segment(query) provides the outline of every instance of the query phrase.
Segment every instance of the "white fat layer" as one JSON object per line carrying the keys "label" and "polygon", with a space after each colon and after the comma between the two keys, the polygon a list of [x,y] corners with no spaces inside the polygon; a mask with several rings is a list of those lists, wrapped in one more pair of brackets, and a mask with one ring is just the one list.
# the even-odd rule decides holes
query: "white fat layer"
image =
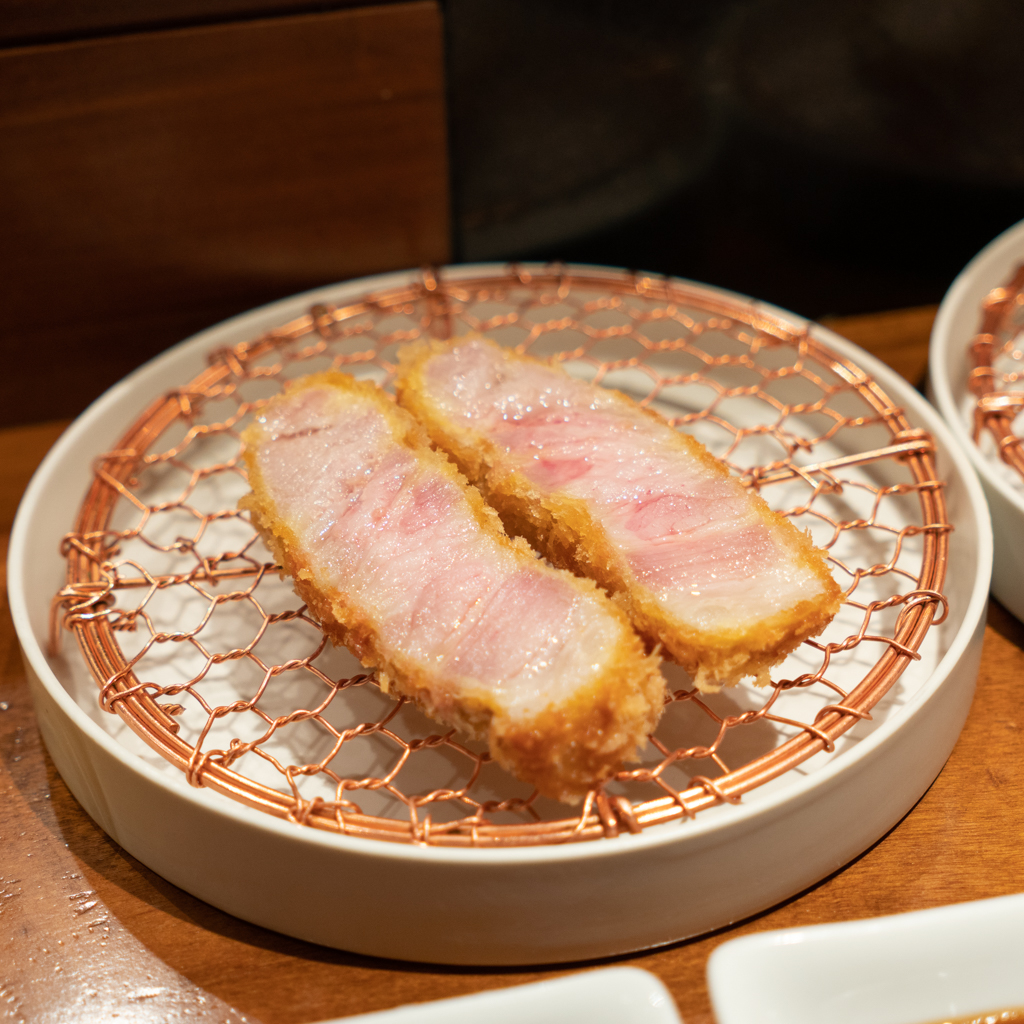
{"label": "white fat layer", "polygon": [[621,627],[592,596],[530,559],[525,560],[481,529],[460,486],[394,438],[390,422],[370,398],[326,388],[299,391],[293,400],[271,405],[261,421],[266,435],[257,455],[261,474],[281,517],[291,525],[323,591],[336,590],[376,623],[382,647],[396,661],[409,657],[434,676],[440,690],[489,691],[512,718],[530,716],[567,698],[601,673]]}
{"label": "white fat layer", "polygon": [[505,466],[523,473],[539,490],[583,500],[615,548],[622,554],[637,581],[655,593],[668,612],[696,628],[710,631],[745,627],[824,594],[824,585],[775,526],[766,521],[741,483],[718,466],[709,466],[680,447],[673,427],[644,413],[624,397],[537,363],[510,358],[493,342],[471,341],[430,358],[425,371],[425,393],[443,417],[485,436],[498,450]]}

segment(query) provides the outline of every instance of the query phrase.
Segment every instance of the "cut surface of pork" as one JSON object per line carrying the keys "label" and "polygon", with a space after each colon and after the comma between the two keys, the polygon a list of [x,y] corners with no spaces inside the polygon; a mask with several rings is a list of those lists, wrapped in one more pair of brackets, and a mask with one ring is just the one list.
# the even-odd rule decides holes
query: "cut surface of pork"
{"label": "cut surface of pork", "polygon": [[377,669],[382,688],[410,697],[432,718],[487,740],[494,759],[545,794],[571,803],[611,775],[642,746],[664,707],[664,680],[622,611],[592,584],[544,564],[523,541],[509,539],[494,512],[444,455],[432,450],[420,427],[375,385],[333,371],[301,379],[269,403],[242,437],[252,493],[242,499],[261,535],[331,639],[348,646],[365,665]]}
{"label": "cut surface of pork", "polygon": [[452,343],[418,343],[402,349],[397,387],[399,403],[412,412],[438,447],[448,452],[499,513],[508,531],[526,538],[555,564],[596,580],[626,609],[639,633],[687,669],[700,689],[713,690],[750,675],[767,684],[770,668],[807,637],[817,635],[837,612],[842,595],[828,568],[826,557],[805,534],[745,487],[695,439],[672,428],[664,419],[621,393],[571,377],[561,369],[518,354],[484,338],[472,337]]}

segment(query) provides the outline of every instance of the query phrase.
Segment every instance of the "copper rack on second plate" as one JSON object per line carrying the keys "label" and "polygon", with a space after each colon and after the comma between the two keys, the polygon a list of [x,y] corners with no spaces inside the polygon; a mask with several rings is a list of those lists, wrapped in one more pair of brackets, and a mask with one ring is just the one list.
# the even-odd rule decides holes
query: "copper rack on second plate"
{"label": "copper rack on second plate", "polygon": [[975,444],[979,443],[983,432],[988,431],[994,440],[1001,459],[1024,478],[1024,445],[1014,429],[1015,421],[1024,409],[1024,265],[1021,264],[1008,283],[990,290],[982,305],[982,321],[979,331],[970,341],[970,352],[973,365],[968,378],[969,389],[976,398],[974,436]]}

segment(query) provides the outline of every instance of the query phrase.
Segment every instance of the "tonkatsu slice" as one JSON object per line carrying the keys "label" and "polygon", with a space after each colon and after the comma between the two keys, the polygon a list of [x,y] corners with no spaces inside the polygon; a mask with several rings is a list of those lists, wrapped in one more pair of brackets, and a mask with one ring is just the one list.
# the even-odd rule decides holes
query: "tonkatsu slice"
{"label": "tonkatsu slice", "polygon": [[487,741],[496,761],[548,796],[572,803],[633,758],[662,713],[665,681],[623,612],[591,583],[542,563],[524,541],[509,539],[494,512],[444,455],[433,450],[418,424],[375,385],[334,371],[305,377],[271,401],[242,437],[252,491],[241,503],[331,640],[347,646],[366,666],[376,668],[383,689],[412,698],[430,717]]}
{"label": "tonkatsu slice", "polygon": [[497,510],[510,533],[523,536],[555,563],[596,581],[620,602],[643,637],[682,665],[702,690],[714,690],[750,675],[767,684],[770,669],[806,638],[819,634],[838,610],[842,596],[824,556],[804,533],[751,492],[697,441],[623,394],[571,377],[561,369],[518,354],[484,338],[473,336],[453,343],[430,342],[407,346],[400,354],[397,397]]}

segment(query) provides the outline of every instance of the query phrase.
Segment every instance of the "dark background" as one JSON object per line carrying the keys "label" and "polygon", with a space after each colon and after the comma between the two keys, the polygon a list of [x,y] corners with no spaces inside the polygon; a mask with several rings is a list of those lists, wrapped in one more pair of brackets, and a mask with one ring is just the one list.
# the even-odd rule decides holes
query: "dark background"
{"label": "dark background", "polygon": [[678,274],[738,290],[817,318],[938,302],[956,273],[981,246],[1024,215],[1024,77],[1020,74],[1024,5],[1010,0],[659,0],[639,5],[625,2],[448,0],[448,57],[457,254],[462,258],[553,257]]}
{"label": "dark background", "polygon": [[370,4],[297,0],[102,0],[73,5],[47,0],[0,1],[0,426],[73,415],[130,369],[193,332],[258,304],[336,280],[427,263],[521,259],[591,262],[686,276],[756,296],[813,318],[936,304],[960,268],[991,238],[1024,216],[1024,5],[1018,0],[481,0],[416,0]]}

